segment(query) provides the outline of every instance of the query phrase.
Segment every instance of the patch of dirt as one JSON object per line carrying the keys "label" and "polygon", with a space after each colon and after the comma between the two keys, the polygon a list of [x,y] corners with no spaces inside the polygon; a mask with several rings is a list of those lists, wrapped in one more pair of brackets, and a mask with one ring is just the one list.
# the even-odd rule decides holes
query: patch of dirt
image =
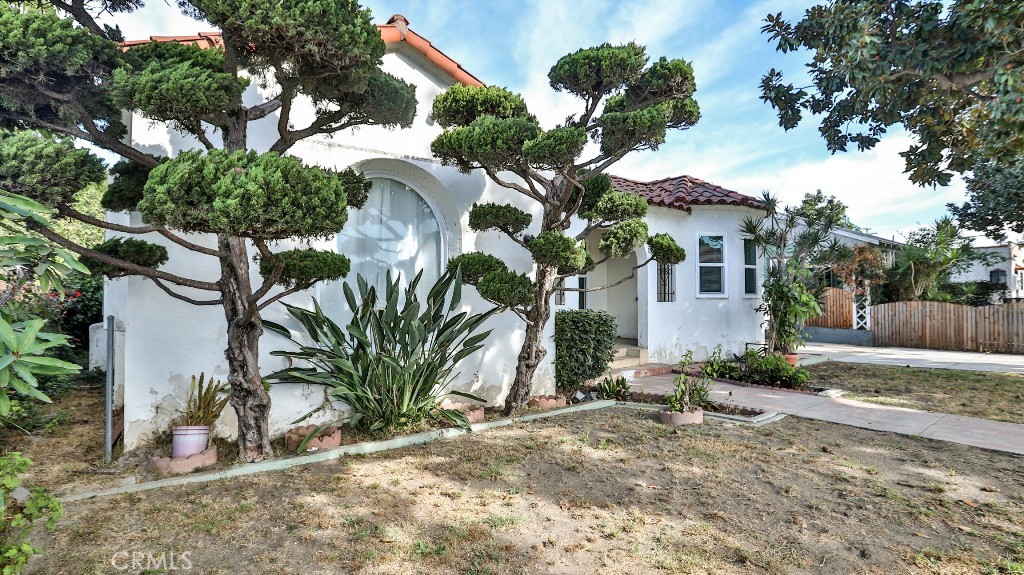
{"label": "patch of dirt", "polygon": [[188,562],[191,574],[398,573],[449,574],[559,573],[563,574],[708,573],[1015,573],[1024,561],[1024,459],[959,445],[881,433],[791,417],[758,429],[717,422],[677,429],[656,423],[653,411],[618,408],[564,415],[371,456],[355,457],[237,479],[74,503],[54,533],[35,536],[45,555],[32,560],[26,573],[54,575],[108,573],[136,557],[139,565],[117,573],[168,572],[168,561]]}
{"label": "patch of dirt", "polygon": [[963,370],[935,369],[836,362],[826,362],[806,367],[811,374],[810,384],[825,387],[839,388],[848,392],[844,397],[888,405],[955,414],[1016,423],[1024,423],[1024,376],[1016,374],[967,371]]}
{"label": "patch of dirt", "polygon": [[[34,463],[23,478],[23,484],[31,488],[42,487],[59,496],[75,491],[115,486],[135,472],[139,462],[139,457],[123,458],[122,462],[110,466],[104,464],[104,391],[102,387],[90,386],[71,390],[54,399],[52,404],[39,407],[43,419],[53,418],[56,423],[50,430],[33,430],[30,434],[12,427],[3,429],[0,435],[0,447],[5,452],[18,451]],[[120,456],[119,449],[114,454],[115,459]]]}

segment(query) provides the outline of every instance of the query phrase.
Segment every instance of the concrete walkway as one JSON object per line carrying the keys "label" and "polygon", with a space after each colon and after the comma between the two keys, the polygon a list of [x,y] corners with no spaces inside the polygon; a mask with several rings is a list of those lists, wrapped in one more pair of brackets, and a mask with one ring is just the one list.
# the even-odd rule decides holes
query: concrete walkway
{"label": "concrete walkway", "polygon": [[960,352],[924,349],[888,347],[868,347],[849,345],[810,342],[799,350],[802,363],[806,365],[830,360],[844,362],[964,370],[995,372],[1018,373],[1024,374],[1024,355],[971,352]]}
{"label": "concrete walkway", "polygon": [[[854,400],[759,388],[751,388],[716,382],[710,396],[719,403],[728,402],[741,407],[771,411],[878,431],[890,432],[958,443],[998,451],[1024,455],[1024,425],[889,406]],[[631,384],[633,390],[667,395],[673,388],[673,374],[634,379]]]}

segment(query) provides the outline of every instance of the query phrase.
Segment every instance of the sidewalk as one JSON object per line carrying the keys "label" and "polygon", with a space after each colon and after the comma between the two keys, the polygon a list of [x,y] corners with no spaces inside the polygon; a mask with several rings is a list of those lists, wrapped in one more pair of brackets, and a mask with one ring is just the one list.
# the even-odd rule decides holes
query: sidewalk
{"label": "sidewalk", "polygon": [[[717,402],[728,402],[741,407],[771,411],[877,431],[890,432],[958,443],[998,451],[1024,455],[1024,425],[949,414],[909,409],[840,398],[830,398],[821,396],[759,388],[751,388],[716,382],[710,395]],[[661,394],[670,393],[673,388],[673,374],[634,379],[631,384],[632,390]]]}
{"label": "sidewalk", "polygon": [[888,347],[875,347],[809,342],[799,351],[803,365],[831,360],[843,362],[948,369],[1014,373],[1024,373],[1024,355],[971,352],[961,352],[925,349]]}

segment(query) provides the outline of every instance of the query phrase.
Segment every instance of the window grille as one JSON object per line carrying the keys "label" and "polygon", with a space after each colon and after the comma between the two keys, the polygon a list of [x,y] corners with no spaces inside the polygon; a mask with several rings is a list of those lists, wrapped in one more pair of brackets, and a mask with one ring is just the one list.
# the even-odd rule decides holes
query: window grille
{"label": "window grille", "polygon": [[[579,291],[578,294],[579,295],[578,304],[579,309],[587,309],[587,305],[586,298],[587,292],[583,291]],[[587,282],[586,277],[578,277],[578,287],[582,290],[587,289]]]}
{"label": "window grille", "polygon": [[666,264],[659,262],[657,266],[657,302],[675,302],[675,266],[671,264]]}
{"label": "window grille", "polygon": [[565,287],[565,279],[561,278],[556,285],[556,289],[554,297],[554,304],[560,306],[565,305],[565,292],[560,289]]}

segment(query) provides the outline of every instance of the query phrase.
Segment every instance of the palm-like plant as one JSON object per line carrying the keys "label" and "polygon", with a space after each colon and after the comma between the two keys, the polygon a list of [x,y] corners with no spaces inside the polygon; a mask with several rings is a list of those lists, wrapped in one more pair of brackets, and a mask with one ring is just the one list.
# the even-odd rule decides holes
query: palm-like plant
{"label": "palm-like plant", "polygon": [[[460,411],[440,409],[437,399],[446,393],[481,402],[485,400],[471,394],[446,389],[456,376],[455,367],[463,359],[481,348],[490,331],[475,333],[497,309],[471,315],[460,311],[462,285],[461,270],[447,271],[431,288],[424,302],[420,302],[416,293],[422,272],[403,290],[398,279],[388,274],[383,300],[379,300],[375,287],[370,287],[362,276],[357,276],[358,299],[348,282],[344,286],[344,294],[353,316],[344,329],[326,316],[315,299],[312,311],[285,304],[289,312],[300,324],[311,345],[304,344],[282,325],[264,321],[269,330],[285,336],[298,345],[298,351],[276,351],[271,354],[308,362],[308,367],[291,367],[267,376],[272,383],[313,383],[327,385],[330,395],[347,403],[356,412],[350,423],[357,428],[368,431],[388,431],[429,420],[449,422],[467,428],[470,423]],[[398,306],[404,291],[404,304]]]}
{"label": "palm-like plant", "polygon": [[792,353],[801,342],[800,331],[805,321],[821,313],[819,301],[825,291],[824,273],[838,263],[850,258],[851,249],[843,244],[830,232],[841,223],[834,214],[825,213],[819,218],[803,218],[796,214],[793,208],[781,208],[777,197],[765,190],[762,197],[767,214],[762,218],[745,217],[739,232],[753,241],[766,264],[762,296],[763,302],[759,309],[767,315],[768,350],[779,353]]}

